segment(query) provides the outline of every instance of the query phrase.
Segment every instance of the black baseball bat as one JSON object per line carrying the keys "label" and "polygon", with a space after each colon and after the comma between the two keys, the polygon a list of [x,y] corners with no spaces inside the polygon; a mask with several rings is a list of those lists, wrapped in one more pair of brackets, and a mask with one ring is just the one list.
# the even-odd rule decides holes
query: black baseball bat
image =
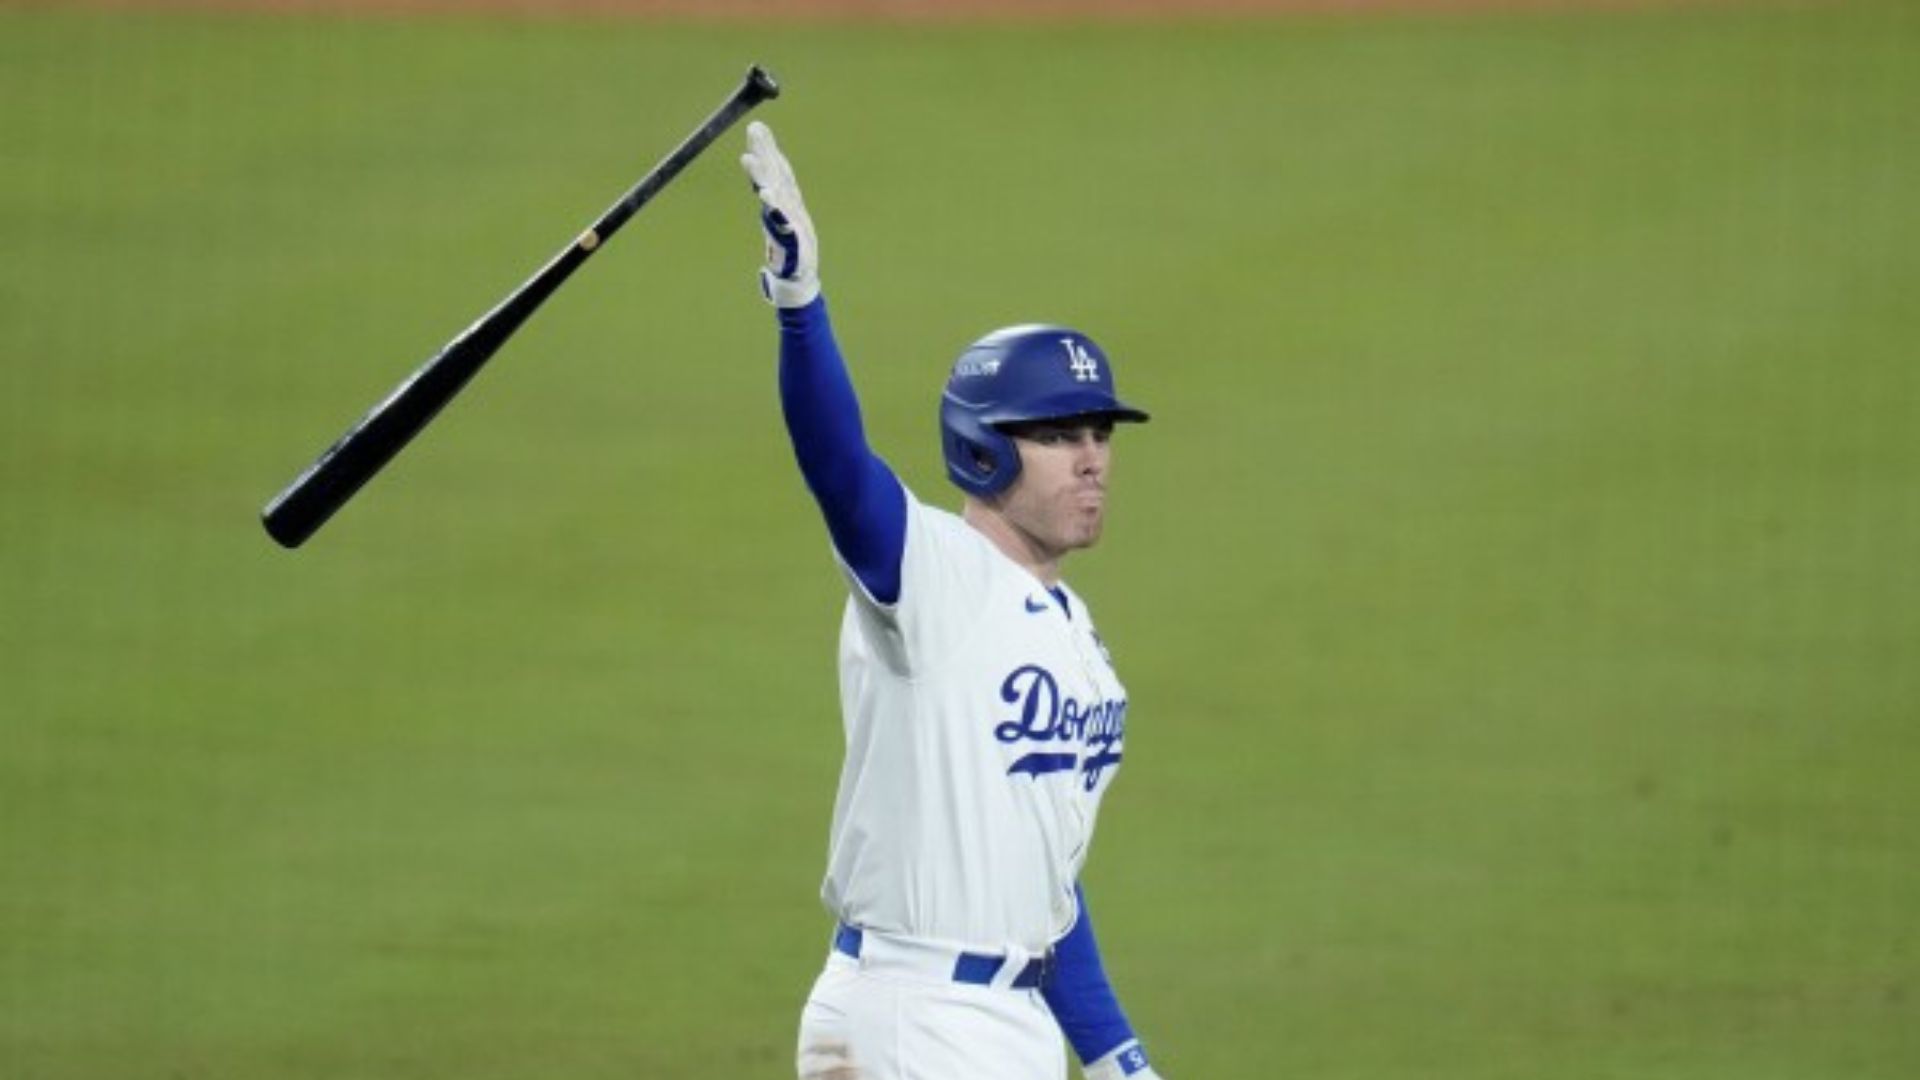
{"label": "black baseball bat", "polygon": [[389,394],[266,505],[261,518],[269,535],[285,548],[298,548],[414,438],[560,285],[642,207],[716,139],[758,103],[779,96],[779,85],[757,64],[750,68],[743,82],[715,112],[594,223],[522,285],[445,346]]}

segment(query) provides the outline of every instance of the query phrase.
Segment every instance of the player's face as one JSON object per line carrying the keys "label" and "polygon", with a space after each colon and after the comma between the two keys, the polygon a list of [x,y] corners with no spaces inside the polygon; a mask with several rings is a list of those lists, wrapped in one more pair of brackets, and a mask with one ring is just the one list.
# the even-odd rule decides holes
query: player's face
{"label": "player's face", "polygon": [[1067,420],[1028,423],[1007,429],[1020,453],[1021,471],[1000,502],[1000,512],[1041,554],[1056,558],[1070,551],[1089,547],[1098,541],[1103,527],[1107,483],[1110,469],[1112,421],[1106,420]]}

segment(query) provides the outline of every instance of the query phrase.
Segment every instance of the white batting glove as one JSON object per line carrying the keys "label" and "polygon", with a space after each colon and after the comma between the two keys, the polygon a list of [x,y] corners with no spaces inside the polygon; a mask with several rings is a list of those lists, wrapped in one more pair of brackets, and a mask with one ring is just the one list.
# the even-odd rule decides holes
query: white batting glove
{"label": "white batting glove", "polygon": [[1162,1080],[1149,1064],[1144,1049],[1136,1039],[1123,1044],[1094,1062],[1084,1066],[1083,1070],[1086,1080]]}
{"label": "white batting glove", "polygon": [[740,159],[762,203],[761,219],[766,241],[766,265],[760,272],[762,291],[772,303],[781,308],[799,308],[811,302],[820,293],[818,240],[789,162],[780,151],[768,126],[753,120],[747,130],[748,151]]}

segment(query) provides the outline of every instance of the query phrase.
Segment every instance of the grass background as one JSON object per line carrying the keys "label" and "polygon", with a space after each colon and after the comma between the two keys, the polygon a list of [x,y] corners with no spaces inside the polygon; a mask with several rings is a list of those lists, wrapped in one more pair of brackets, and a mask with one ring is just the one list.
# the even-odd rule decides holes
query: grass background
{"label": "grass background", "polygon": [[1047,317],[1093,329],[1157,422],[1124,434],[1109,543],[1072,564],[1134,694],[1132,753],[1088,874],[1113,975],[1169,1077],[1890,1078],[1920,1074],[1920,313],[1919,19],[1892,5],[1104,26],[710,26],[598,20],[266,18],[0,9],[0,1075],[12,1078],[789,1076],[794,1021],[829,928],[814,900],[839,749],[832,655],[840,587],[779,429],[752,207],[726,147],[697,165],[517,337],[453,410],[304,551],[278,551],[254,523],[258,506],[408,369],[544,260],[662,154],[758,58],[790,88],[765,114],[791,148],[823,235],[826,277],[876,442],[922,495],[944,498],[933,434],[935,390],[955,349],[993,324]]}

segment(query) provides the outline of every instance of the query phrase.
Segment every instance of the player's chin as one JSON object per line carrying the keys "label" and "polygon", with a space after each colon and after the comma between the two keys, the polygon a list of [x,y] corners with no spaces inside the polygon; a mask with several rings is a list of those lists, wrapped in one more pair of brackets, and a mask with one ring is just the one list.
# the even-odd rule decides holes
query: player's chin
{"label": "player's chin", "polygon": [[1094,546],[1100,539],[1104,524],[1104,514],[1100,509],[1096,508],[1076,514],[1067,529],[1068,547],[1074,549],[1082,549]]}

